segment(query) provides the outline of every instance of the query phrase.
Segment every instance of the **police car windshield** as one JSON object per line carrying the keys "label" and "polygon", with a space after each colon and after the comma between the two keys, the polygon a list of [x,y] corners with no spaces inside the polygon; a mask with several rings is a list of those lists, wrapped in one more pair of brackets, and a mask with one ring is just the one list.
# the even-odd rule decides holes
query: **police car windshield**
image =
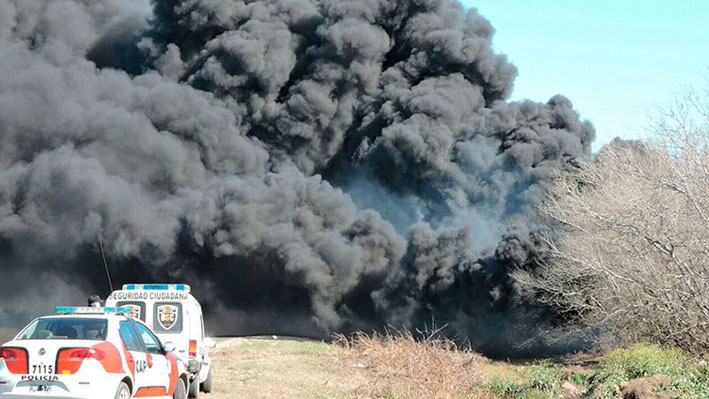
{"label": "police car windshield", "polygon": [[107,332],[107,322],[105,319],[83,318],[43,318],[34,321],[26,327],[17,339],[22,340],[47,339],[67,339],[90,340],[105,340]]}

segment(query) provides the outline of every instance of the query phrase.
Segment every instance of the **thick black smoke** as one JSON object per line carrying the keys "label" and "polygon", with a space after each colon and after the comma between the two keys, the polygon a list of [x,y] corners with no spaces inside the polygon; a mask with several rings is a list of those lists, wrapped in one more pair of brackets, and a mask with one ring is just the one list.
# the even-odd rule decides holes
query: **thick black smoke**
{"label": "thick black smoke", "polygon": [[532,336],[530,325],[549,315],[529,306],[507,275],[516,267],[533,264],[545,251],[535,240],[534,206],[542,197],[551,172],[589,154],[594,131],[561,95],[546,102],[506,102],[517,70],[491,47],[493,30],[488,20],[450,0],[153,0],[0,0],[0,269],[0,308],[39,312],[56,303],[83,300],[88,293],[106,290],[98,243],[102,238],[115,282],[174,281],[189,282],[206,305],[214,333],[280,332],[323,336],[332,331],[379,328],[387,324],[412,328],[427,322],[449,323],[454,333],[493,353]]}

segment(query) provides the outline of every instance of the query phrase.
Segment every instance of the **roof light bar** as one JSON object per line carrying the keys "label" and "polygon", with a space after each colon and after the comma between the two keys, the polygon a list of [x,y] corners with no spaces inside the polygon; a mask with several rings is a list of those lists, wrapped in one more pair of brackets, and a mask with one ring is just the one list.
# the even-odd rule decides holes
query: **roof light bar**
{"label": "roof light bar", "polygon": [[73,307],[65,306],[63,307],[55,307],[55,312],[58,314],[101,314],[112,313],[121,314],[130,313],[132,309],[125,307]]}
{"label": "roof light bar", "polygon": [[191,291],[191,287],[186,284],[126,284],[121,288],[124,290],[165,290],[184,291],[188,293]]}

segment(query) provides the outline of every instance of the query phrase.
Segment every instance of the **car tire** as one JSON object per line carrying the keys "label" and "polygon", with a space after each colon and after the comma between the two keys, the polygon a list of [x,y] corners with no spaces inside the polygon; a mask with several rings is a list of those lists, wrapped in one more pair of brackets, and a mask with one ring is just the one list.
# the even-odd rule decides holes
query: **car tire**
{"label": "car tire", "polygon": [[212,389],[212,370],[210,366],[207,377],[203,383],[201,384],[201,388],[203,392],[207,393],[211,393]]}
{"label": "car tire", "polygon": [[173,395],[173,399],[186,399],[186,391],[185,384],[183,380],[184,379],[179,379]]}
{"label": "car tire", "polygon": [[199,395],[199,376],[197,375],[194,380],[190,382],[189,386],[189,390],[188,397],[191,399],[198,399]]}
{"label": "car tire", "polygon": [[127,384],[123,382],[121,382],[117,390],[115,397],[115,399],[130,399],[131,397],[131,393],[129,388]]}

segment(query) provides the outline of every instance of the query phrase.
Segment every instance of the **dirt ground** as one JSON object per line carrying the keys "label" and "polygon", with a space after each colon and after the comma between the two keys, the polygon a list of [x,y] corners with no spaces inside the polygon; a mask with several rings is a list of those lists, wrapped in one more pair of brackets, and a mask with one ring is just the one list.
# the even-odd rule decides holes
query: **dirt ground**
{"label": "dirt ground", "polygon": [[214,380],[213,393],[209,395],[201,394],[201,398],[213,399],[252,398],[322,398],[335,399],[356,398],[355,390],[363,380],[355,365],[339,364],[330,347],[326,344],[314,341],[306,341],[236,338],[221,343],[211,354],[214,369]]}
{"label": "dirt ground", "polygon": [[[355,398],[354,392],[358,384],[357,369],[352,366],[353,378],[341,378],[350,371],[343,365],[338,364],[330,346],[322,342],[284,339],[276,339],[268,338],[235,338],[221,341],[211,353],[214,370],[213,394],[200,394],[201,399],[267,398]],[[17,333],[17,329],[0,328],[0,344],[10,340]]]}

